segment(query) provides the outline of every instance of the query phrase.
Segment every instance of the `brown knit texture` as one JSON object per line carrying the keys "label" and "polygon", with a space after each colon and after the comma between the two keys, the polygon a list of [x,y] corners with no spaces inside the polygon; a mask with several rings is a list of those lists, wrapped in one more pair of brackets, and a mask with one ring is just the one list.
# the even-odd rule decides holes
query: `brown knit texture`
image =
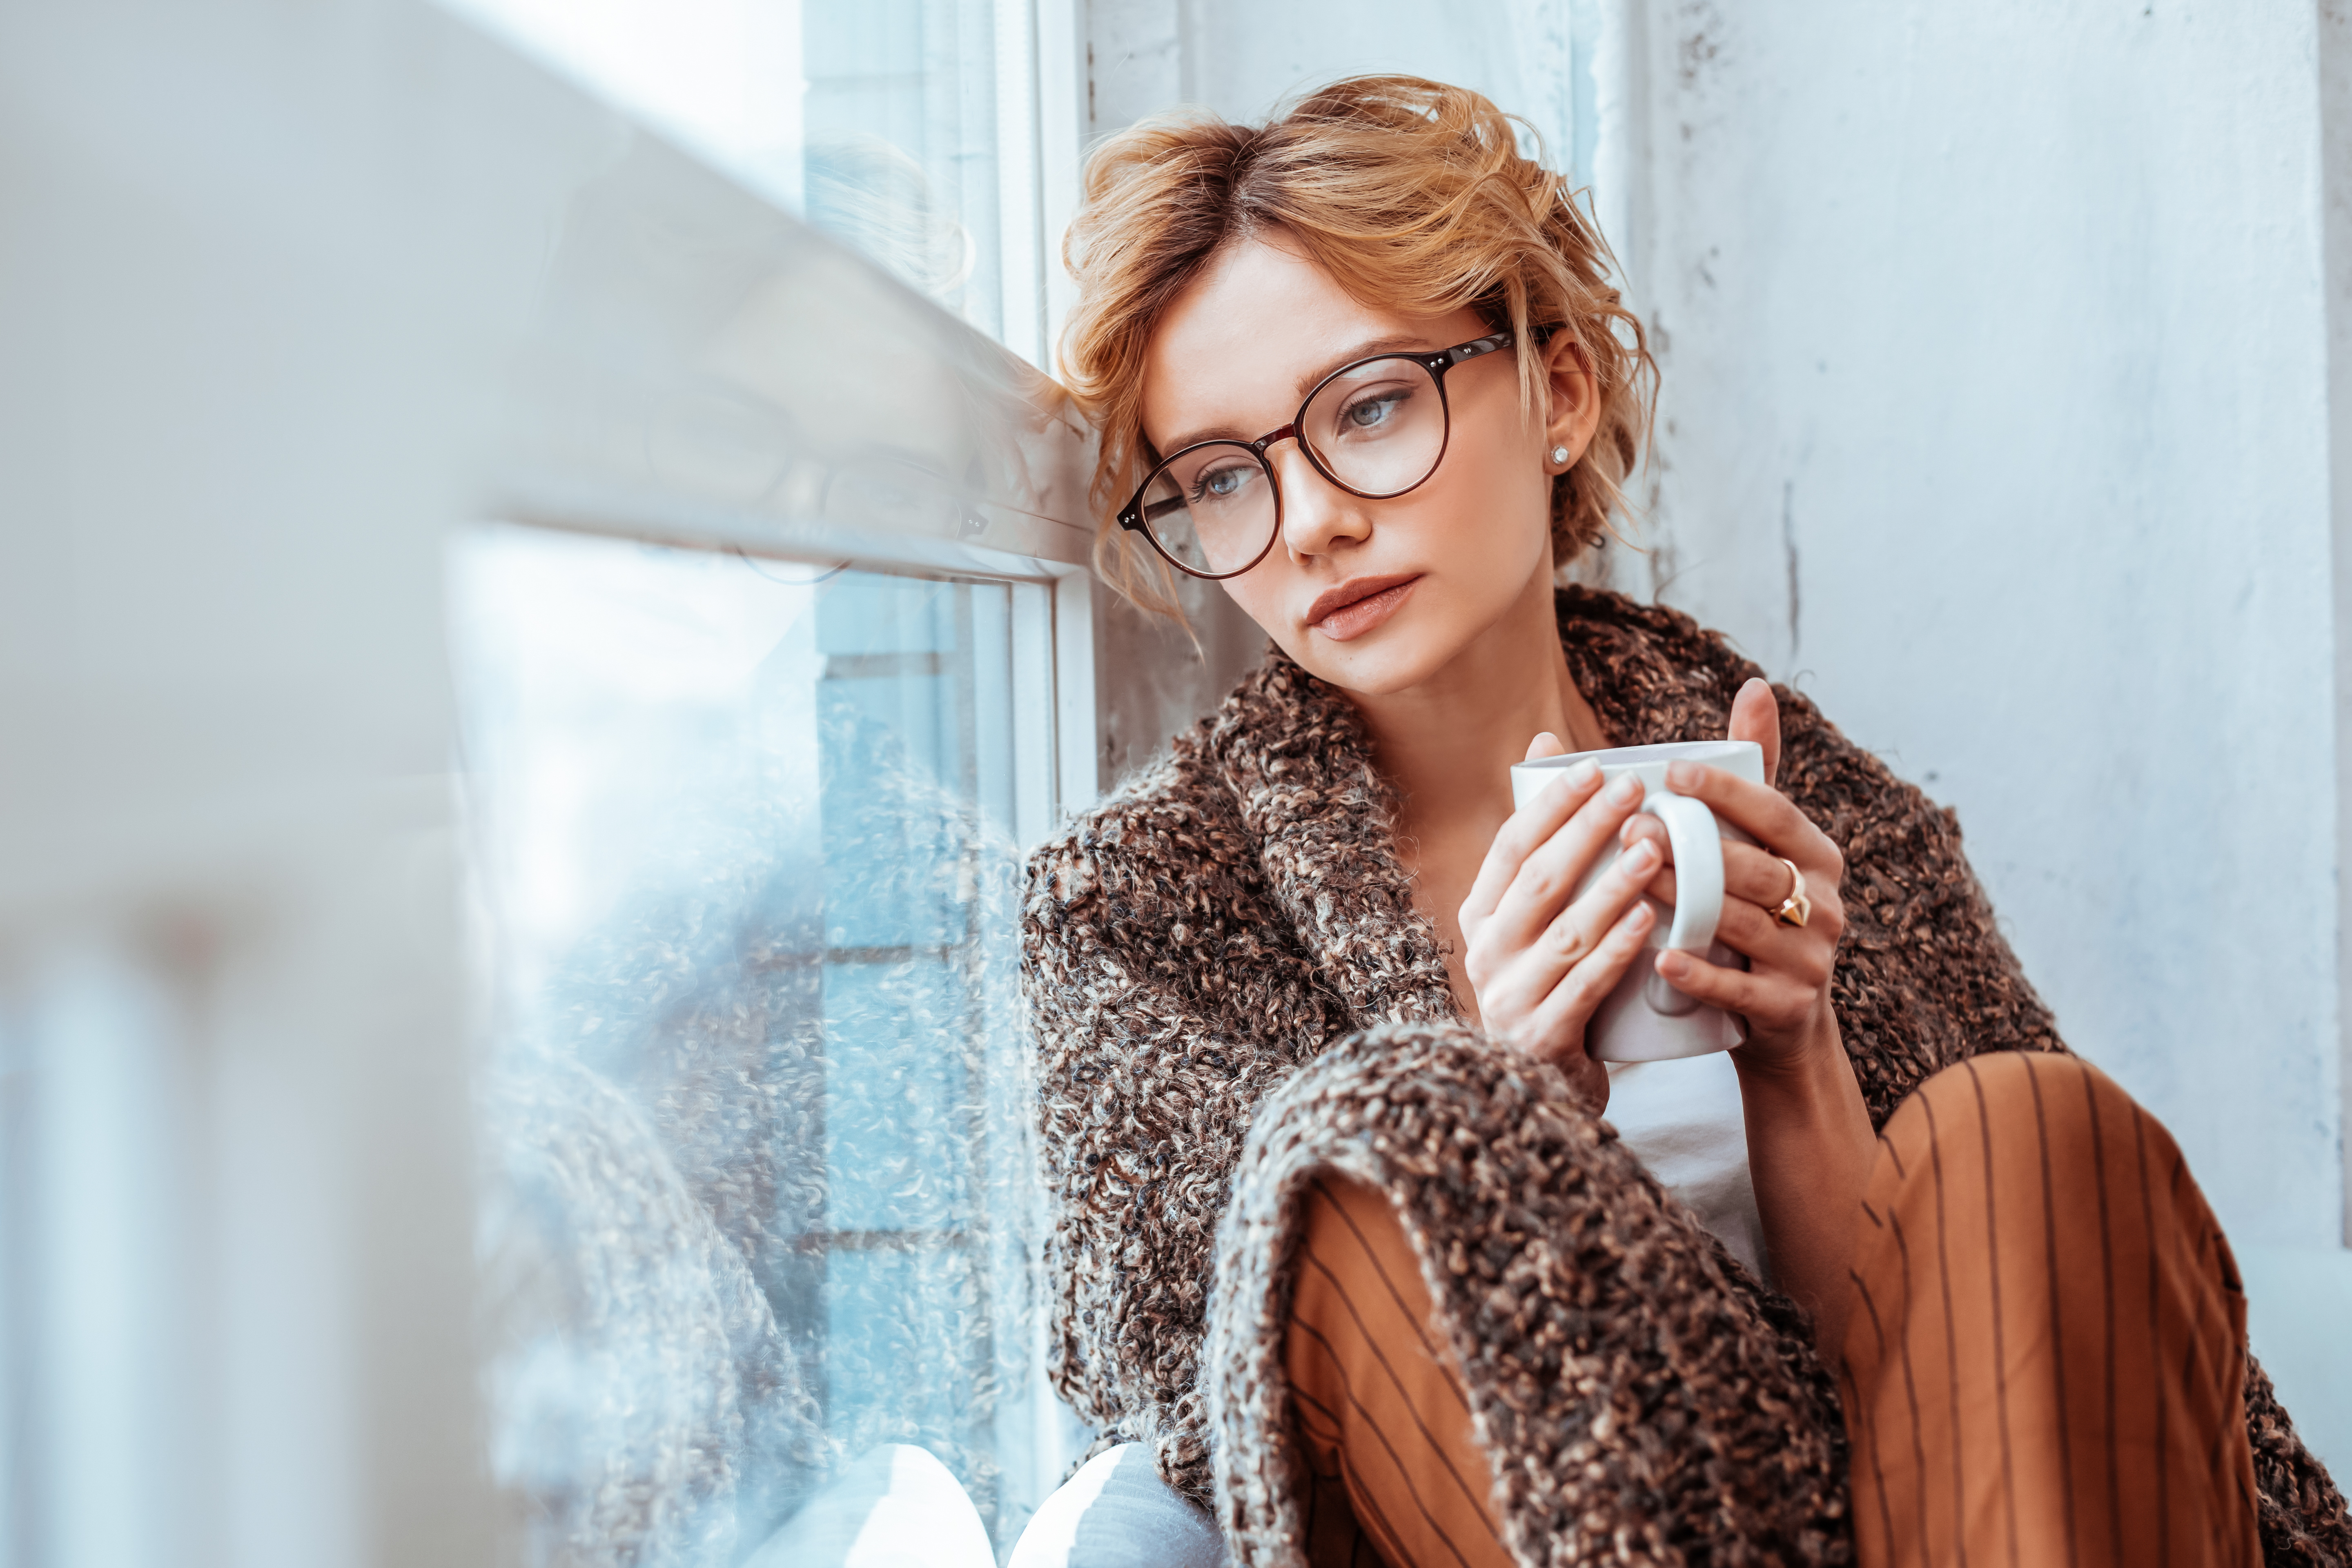
{"label": "brown knit texture", "polygon": [[1303,1189],[1318,1171],[1332,1168],[1391,1194],[1423,1258],[1436,1310],[1462,1370],[1478,1437],[1496,1456],[1501,1537],[1521,1563],[1837,1563],[1850,1561],[1844,1432],[1838,1400],[1791,1303],[1755,1281],[1573,1094],[1563,1077],[1460,1026],[1384,1026],[1333,1047],[1264,1104],[1245,1148],[1221,1241],[1209,1342],[1210,1402],[1220,1520],[1241,1563],[1304,1564],[1306,1467],[1288,1422],[1282,1353]]}
{"label": "brown knit texture", "polygon": [[[1391,803],[1346,699],[1276,652],[1171,753],[1034,855],[1024,911],[1024,984],[1036,1027],[1041,1152],[1055,1219],[1048,1243],[1052,1376],[1100,1440],[1147,1442],[1170,1484],[1205,1501],[1213,1488],[1204,1352],[1218,1226],[1232,1203],[1242,1236],[1278,1229],[1294,1166],[1265,1154],[1238,1202],[1235,1173],[1260,1106],[1295,1081],[1336,1084],[1313,1114],[1286,1100],[1277,1119],[1287,1148],[1328,1147],[1317,1116],[1351,1117],[1366,1156],[1345,1168],[1392,1187],[1426,1256],[1447,1259],[1442,1301],[1508,1497],[1511,1531],[1553,1530],[1573,1497],[1580,1541],[1622,1541],[1627,1561],[1835,1561],[1844,1550],[1843,1459],[1834,1405],[1819,1405],[1820,1369],[1796,1310],[1747,1276],[1539,1072],[1507,1070],[1465,1030],[1408,1029],[1332,1048],[1379,1025],[1459,1025],[1433,926],[1415,910],[1393,840]],[[1957,820],[1843,737],[1803,696],[1778,687],[1783,740],[1780,786],[1844,852],[1846,926],[1831,994],[1874,1124],[1942,1066],[1988,1049],[2064,1050],[2050,1015],[2023,977],[1962,854]],[[1759,668],[1677,612],[1575,587],[1558,599],[1570,672],[1617,745],[1721,737],[1734,694]],[[1236,1242],[1216,1289],[1240,1323],[1219,1365],[1227,1525],[1247,1562],[1285,1562],[1286,1504],[1250,1489],[1289,1486],[1284,1423],[1252,1390],[1280,1334],[1263,1316],[1283,1299],[1281,1246]],[[2257,1369],[2247,1394],[2271,1561],[2352,1565],[2342,1499],[2302,1447]],[[1640,1406],[1664,1384],[1645,1365],[1705,1322],[1729,1370],[1695,1384],[1687,1441],[1712,1457],[1638,1458],[1633,1427],[1607,1421],[1602,1470],[1632,1480],[1582,1489],[1557,1470],[1584,1440],[1555,1424]],[[1536,1313],[1461,1277],[1474,1245],[1495,1277],[1528,1268],[1572,1293],[1580,1268],[1639,1306],[1603,1338],[1563,1350]],[[1759,1500],[1731,1479],[1673,1479],[1725,1464],[1752,1421],[1736,1393],[1777,1366],[1788,1495]],[[1552,1112],[1452,1167],[1426,1142],[1433,1126],[1478,1141],[1549,1102]],[[1538,1397],[1520,1371],[1568,1358],[1580,1369],[1579,1404]],[[1567,1239],[1549,1228],[1559,1215],[1609,1212],[1602,1236]],[[1341,1061],[1404,1077],[1370,1096]],[[1523,1532],[1511,1537],[1524,1562],[1564,1561]],[[1510,1259],[1538,1233],[1554,1237],[1541,1259]],[[1457,1055],[1443,1082],[1412,1078]]]}
{"label": "brown knit texture", "polygon": [[2258,1497],[2258,1519],[2264,1560],[2272,1568],[2291,1564],[2300,1568],[2344,1568],[2352,1563],[2352,1516],[2347,1516],[2346,1500],[2321,1463],[2304,1447],[2263,1370],[2249,1357],[2246,1400]]}

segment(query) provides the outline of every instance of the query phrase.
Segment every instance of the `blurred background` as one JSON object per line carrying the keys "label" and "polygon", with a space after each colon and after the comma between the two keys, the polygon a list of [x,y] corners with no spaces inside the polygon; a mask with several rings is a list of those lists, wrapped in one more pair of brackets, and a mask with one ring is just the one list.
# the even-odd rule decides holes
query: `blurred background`
{"label": "blurred background", "polygon": [[973,1551],[1000,1557],[1088,1439],[1043,1386],[1013,937],[1020,853],[1213,704],[1262,646],[1220,597],[1193,597],[1200,651],[1090,582],[1087,434],[1043,372],[1069,289],[1055,258],[1088,140],[1181,102],[1246,119],[1339,74],[1407,69],[1485,90],[1589,194],[1664,373],[1643,514],[1588,574],[1714,625],[1958,816],[2008,933],[2068,1037],[2172,1127],[2239,1249],[2261,1354],[2315,1449],[2352,1470],[2346,864],[2352,805],[2352,25],[2337,4],[1711,4],[1702,0],[0,0],[0,1565],[819,1563],[858,1485],[967,1497]]}

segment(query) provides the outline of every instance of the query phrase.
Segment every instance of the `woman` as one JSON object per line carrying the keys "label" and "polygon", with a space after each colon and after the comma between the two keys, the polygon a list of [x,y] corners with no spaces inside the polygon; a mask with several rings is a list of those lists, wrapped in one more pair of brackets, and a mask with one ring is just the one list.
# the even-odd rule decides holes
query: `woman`
{"label": "woman", "polygon": [[[1065,368],[1102,433],[1103,570],[1140,602],[1164,604],[1154,563],[1217,580],[1276,647],[1216,715],[1034,859],[1025,920],[1027,987],[1038,1024],[1059,1386],[1108,1442],[1144,1444],[1168,1485],[1214,1505],[1245,1563],[1638,1562],[2347,1562],[2344,1504],[2243,1353],[2243,1307],[2225,1243],[2163,1130],[2064,1047],[1998,933],[1948,816],[1686,617],[1558,583],[1604,531],[1645,433],[1652,365],[1600,242],[1558,177],[1517,155],[1508,122],[1475,94],[1396,77],[1340,82],[1262,129],[1190,118],[1139,126],[1097,152],[1069,252],[1080,289]],[[1594,1007],[1635,963],[1745,1019],[1733,1111],[1668,1130],[1742,1172],[1704,1191],[1611,1126],[1612,1077],[1585,1049]],[[1670,781],[1758,841],[1727,846],[1722,935],[1744,970],[1647,946],[1675,875],[1658,823],[1586,769],[1514,814],[1506,770],[1521,757],[1726,735],[1759,743],[1777,789],[1683,763]],[[1625,852],[1588,891],[1577,885],[1611,841]]]}

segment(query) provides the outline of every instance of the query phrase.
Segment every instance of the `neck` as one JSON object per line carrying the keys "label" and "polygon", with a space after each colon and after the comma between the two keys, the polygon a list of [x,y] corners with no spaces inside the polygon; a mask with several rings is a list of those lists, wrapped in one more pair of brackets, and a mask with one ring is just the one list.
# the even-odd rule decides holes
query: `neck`
{"label": "neck", "polygon": [[[1410,689],[1381,695],[1350,694],[1373,743],[1376,764],[1401,796],[1402,827],[1409,838],[1428,842],[1468,831],[1488,837],[1511,813],[1508,767],[1525,758],[1531,739],[1549,731],[1570,751],[1596,750],[1607,743],[1597,717],[1571,680],[1559,635],[1548,560],[1503,617],[1430,680]],[[1410,843],[1400,846],[1410,863],[1420,857]]]}

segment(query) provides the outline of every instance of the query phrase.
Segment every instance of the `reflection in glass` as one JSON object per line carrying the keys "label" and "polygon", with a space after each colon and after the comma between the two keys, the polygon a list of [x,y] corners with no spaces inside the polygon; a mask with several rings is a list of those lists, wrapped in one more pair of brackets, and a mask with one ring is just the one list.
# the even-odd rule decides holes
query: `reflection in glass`
{"label": "reflection in glass", "polygon": [[452,595],[476,853],[496,1009],[481,1092],[487,1194],[481,1224],[495,1466],[529,1563],[737,1563],[878,1444],[916,1443],[945,1462],[1003,1545],[1034,1506],[1030,1157],[1021,1101],[1013,924],[1013,608],[1018,586],[835,573],[511,527],[472,535],[456,552]]}

